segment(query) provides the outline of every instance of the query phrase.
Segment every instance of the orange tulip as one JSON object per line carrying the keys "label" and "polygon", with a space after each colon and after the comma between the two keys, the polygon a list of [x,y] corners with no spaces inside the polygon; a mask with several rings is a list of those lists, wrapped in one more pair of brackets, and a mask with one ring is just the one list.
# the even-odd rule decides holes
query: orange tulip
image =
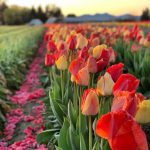
{"label": "orange tulip", "polygon": [[75,74],[76,83],[83,86],[88,86],[89,84],[90,79],[90,75],[88,71],[88,69],[89,68],[85,67],[81,69],[80,69],[76,75]]}
{"label": "orange tulip", "polygon": [[84,64],[83,59],[79,58],[78,58],[74,60],[73,60],[70,65],[69,68],[70,73],[74,75],[76,75],[78,71],[82,68]]}
{"label": "orange tulip", "polygon": [[86,91],[85,89],[83,96],[82,95],[81,110],[82,114],[87,115],[96,115],[99,111],[99,100],[95,90],[93,89],[87,89]]}

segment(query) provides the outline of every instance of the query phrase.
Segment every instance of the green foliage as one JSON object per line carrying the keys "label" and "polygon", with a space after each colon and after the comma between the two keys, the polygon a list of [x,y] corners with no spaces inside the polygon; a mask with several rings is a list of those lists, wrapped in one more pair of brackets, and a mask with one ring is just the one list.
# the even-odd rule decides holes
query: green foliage
{"label": "green foliage", "polygon": [[122,40],[120,38],[114,46],[114,48],[118,53],[117,62],[123,62],[125,65],[125,72],[128,72],[136,76],[141,81],[140,84],[139,88],[139,92],[145,93],[147,95],[146,93],[148,93],[150,92],[150,64],[149,66],[150,58],[150,52],[148,48],[144,47],[142,47],[139,51],[135,52],[132,52],[131,49],[132,42],[129,44],[127,44]]}
{"label": "green foliage", "polygon": [[4,10],[3,16],[5,24],[7,24],[11,25],[16,24],[16,25],[25,23],[29,21],[30,21],[30,10],[27,8],[20,7],[16,6],[12,6],[7,8]]}
{"label": "green foliage", "polygon": [[11,27],[7,26],[3,27],[4,26],[0,27],[0,124],[3,124],[5,121],[5,114],[8,110],[9,112],[10,107],[7,101],[9,97],[8,96],[12,94],[12,92],[18,89],[20,85],[23,81],[26,73],[28,69],[29,64],[31,61],[37,50],[40,40],[42,40],[43,35],[45,28],[41,27],[17,26]]}

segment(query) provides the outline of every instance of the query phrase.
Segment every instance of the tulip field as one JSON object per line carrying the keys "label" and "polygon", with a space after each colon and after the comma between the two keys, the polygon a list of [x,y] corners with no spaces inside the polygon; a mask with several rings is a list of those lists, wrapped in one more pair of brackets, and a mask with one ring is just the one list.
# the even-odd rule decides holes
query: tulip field
{"label": "tulip field", "polygon": [[114,24],[86,23],[84,24],[48,24],[38,27],[19,26],[9,27],[0,27],[0,124],[0,150],[95,150],[150,150],[150,52],[150,33],[148,25],[140,24],[130,26],[127,24]]}

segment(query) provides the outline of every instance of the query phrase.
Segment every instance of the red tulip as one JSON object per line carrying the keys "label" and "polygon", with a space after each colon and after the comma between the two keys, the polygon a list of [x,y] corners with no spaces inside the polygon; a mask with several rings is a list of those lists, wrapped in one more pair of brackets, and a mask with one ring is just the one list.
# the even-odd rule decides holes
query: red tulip
{"label": "red tulip", "polygon": [[47,44],[47,47],[48,51],[53,52],[54,52],[58,49],[57,48],[54,42],[53,41],[49,41]]}
{"label": "red tulip", "polygon": [[150,43],[150,32],[147,36],[147,39]]}
{"label": "red tulip", "polygon": [[96,93],[96,90],[92,89],[89,89],[85,90],[83,95],[82,97],[81,108],[82,114],[87,115],[96,115],[99,111],[99,101],[98,97]]}
{"label": "red tulip", "polygon": [[97,33],[91,33],[89,41],[91,41],[95,38],[99,38],[99,35],[101,34]]}
{"label": "red tulip", "polygon": [[47,66],[51,66],[55,64],[55,59],[54,55],[50,54],[46,54],[45,57],[45,65]]}
{"label": "red tulip", "polygon": [[111,112],[102,116],[98,121],[96,127],[96,134],[101,137],[107,139],[112,149],[113,150],[148,150],[148,146],[145,134],[144,133],[141,128],[134,120],[129,114],[124,111],[121,111],[117,112]]}
{"label": "red tulip", "polygon": [[83,49],[79,51],[78,57],[83,59],[86,60],[87,60],[88,56],[89,57],[88,49],[89,48],[85,47]]}
{"label": "red tulip", "polygon": [[128,73],[129,74],[122,74],[118,79],[114,86],[113,91],[113,92],[115,96],[118,92],[123,91],[135,92],[137,89],[140,81],[134,76]]}
{"label": "red tulip", "polygon": [[50,40],[52,38],[52,34],[46,33],[44,37],[44,41],[46,41],[46,42]]}
{"label": "red tulip", "polygon": [[67,40],[67,44],[68,44],[70,50],[74,50],[76,48],[77,40],[75,35],[71,35]]}
{"label": "red tulip", "polygon": [[73,60],[70,65],[69,68],[70,73],[74,75],[76,75],[78,71],[82,68],[84,63],[82,59],[80,58],[76,58],[78,59]]}
{"label": "red tulip", "polygon": [[123,63],[119,63],[114,65],[113,65],[109,67],[106,71],[107,72],[110,74],[114,82],[116,82],[119,77],[123,72],[124,63],[123,65]]}
{"label": "red tulip", "polygon": [[67,51],[68,48],[66,43],[65,42],[60,40],[57,45],[58,51]]}
{"label": "red tulip", "polygon": [[110,56],[108,51],[104,49],[101,53],[101,55],[99,59],[98,58],[96,62],[97,64],[98,72],[100,72],[108,65],[109,61],[109,56]]}
{"label": "red tulip", "polygon": [[133,92],[124,91],[120,91],[114,98],[111,110],[112,111],[114,112],[122,110],[126,111],[131,115],[134,117],[135,117],[137,111],[139,106],[140,101],[137,95]]}
{"label": "red tulip", "polygon": [[109,62],[113,62],[111,63],[115,62],[117,55],[117,54],[113,49],[111,46],[110,48],[106,49],[108,50],[110,55],[109,58]]}
{"label": "red tulip", "polygon": [[98,70],[96,61],[94,57],[93,56],[89,56],[88,61],[87,59],[87,63],[88,71],[91,73],[96,73]]}

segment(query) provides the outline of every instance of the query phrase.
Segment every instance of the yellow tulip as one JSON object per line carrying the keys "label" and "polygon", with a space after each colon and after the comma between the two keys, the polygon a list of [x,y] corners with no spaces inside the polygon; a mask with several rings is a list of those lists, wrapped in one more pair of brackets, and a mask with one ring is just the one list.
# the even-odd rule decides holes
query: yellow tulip
{"label": "yellow tulip", "polygon": [[139,108],[136,114],[135,119],[138,123],[150,123],[150,100],[146,100],[142,101],[139,105]]}
{"label": "yellow tulip", "polygon": [[75,76],[72,74],[71,77],[71,82],[75,82],[76,80]]}
{"label": "yellow tulip", "polygon": [[86,45],[87,47],[88,41],[80,32],[78,35],[77,33],[77,43],[76,47],[77,49],[81,49],[85,47]]}
{"label": "yellow tulip", "polygon": [[130,33],[130,31],[129,30],[125,30],[123,34],[124,37],[129,35]]}
{"label": "yellow tulip", "polygon": [[67,69],[67,59],[65,55],[61,55],[63,56],[60,56],[56,62],[56,65],[59,70],[63,70]]}
{"label": "yellow tulip", "polygon": [[114,82],[110,74],[106,72],[105,75],[100,78],[97,83],[97,91],[99,95],[105,96],[112,95],[113,88],[114,86]]}
{"label": "yellow tulip", "polygon": [[102,50],[107,48],[107,45],[104,44],[96,46],[93,50],[93,57],[95,58],[99,58],[101,55]]}

